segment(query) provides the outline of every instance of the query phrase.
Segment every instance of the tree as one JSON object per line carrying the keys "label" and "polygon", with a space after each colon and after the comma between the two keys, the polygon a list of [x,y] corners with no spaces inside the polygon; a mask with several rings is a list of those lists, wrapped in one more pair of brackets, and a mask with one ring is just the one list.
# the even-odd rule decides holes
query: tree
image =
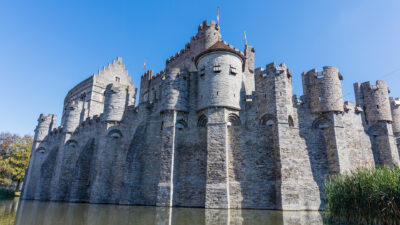
{"label": "tree", "polygon": [[25,175],[25,172],[28,166],[29,162],[30,153],[33,141],[31,136],[27,135],[23,137],[14,134],[2,132],[0,135],[0,184],[8,184],[12,181],[17,182],[17,190],[19,186]]}
{"label": "tree", "polygon": [[7,165],[12,171],[11,175],[13,181],[17,182],[16,190],[17,189],[18,191],[19,186],[25,175],[25,172],[28,166],[31,149],[33,141],[31,136],[27,135],[23,136],[25,137],[17,137],[15,141],[11,146],[11,152],[8,158],[4,159]]}
{"label": "tree", "polygon": [[1,156],[0,159],[0,185],[8,184],[11,183],[10,174],[11,176],[12,170],[5,162],[2,158]]}
{"label": "tree", "polygon": [[8,132],[1,132],[0,135],[0,158],[4,159],[3,160],[9,157],[12,151],[12,145],[16,142],[19,137],[15,134],[12,134]]}

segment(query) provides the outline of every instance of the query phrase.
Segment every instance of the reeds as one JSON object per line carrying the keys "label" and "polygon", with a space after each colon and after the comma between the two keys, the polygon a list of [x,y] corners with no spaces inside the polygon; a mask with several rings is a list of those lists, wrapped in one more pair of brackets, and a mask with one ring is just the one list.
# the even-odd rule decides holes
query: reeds
{"label": "reeds", "polygon": [[359,169],[349,174],[333,176],[325,182],[326,188],[326,206],[328,216],[338,221],[347,223],[358,224],[400,224],[400,168],[395,168],[384,167],[373,169]]}

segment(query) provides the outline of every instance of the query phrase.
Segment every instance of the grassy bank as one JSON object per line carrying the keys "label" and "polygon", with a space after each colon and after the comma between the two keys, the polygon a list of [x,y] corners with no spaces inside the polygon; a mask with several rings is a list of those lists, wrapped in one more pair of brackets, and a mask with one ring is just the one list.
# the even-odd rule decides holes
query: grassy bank
{"label": "grassy bank", "polygon": [[15,193],[14,190],[12,190],[4,188],[0,188],[0,199],[4,199],[11,198],[15,197]]}
{"label": "grassy bank", "polygon": [[388,167],[373,169],[360,169],[346,175],[337,175],[330,178],[326,183],[327,212],[328,216],[334,220],[354,224],[400,224],[400,169],[396,168],[389,168]]}

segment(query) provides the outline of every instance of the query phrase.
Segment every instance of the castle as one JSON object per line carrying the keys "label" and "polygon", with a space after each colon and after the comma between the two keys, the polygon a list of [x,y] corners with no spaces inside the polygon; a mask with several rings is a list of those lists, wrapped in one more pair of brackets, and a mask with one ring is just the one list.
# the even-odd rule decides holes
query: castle
{"label": "castle", "polygon": [[221,40],[220,27],[213,21],[204,21],[198,28],[198,32],[182,50],[167,60],[165,70],[155,74],[151,70],[142,75],[138,103],[135,105],[136,89],[119,57],[102,70],[72,88],[65,98],[61,126],[57,127],[55,114],[40,115],[35,133],[30,162],[24,184],[22,199],[99,203],[217,208],[241,208],[303,210],[324,210],[324,179],[333,174],[342,173],[361,167],[370,167],[380,165],[399,166],[400,126],[400,99],[388,98],[389,89],[384,81],[377,81],[374,86],[368,82],[354,84],[356,103],[343,101],[341,83],[343,76],[336,67],[326,66],[319,71],[315,69],[302,73],[303,94],[300,98],[292,94],[292,73],[284,63],[278,65],[271,63],[264,68],[254,68],[254,48],[247,44],[242,52]]}

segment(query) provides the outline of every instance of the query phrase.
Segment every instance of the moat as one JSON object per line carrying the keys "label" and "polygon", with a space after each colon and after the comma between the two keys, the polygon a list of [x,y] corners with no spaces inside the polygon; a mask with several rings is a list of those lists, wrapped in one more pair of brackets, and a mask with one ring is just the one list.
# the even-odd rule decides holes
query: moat
{"label": "moat", "polygon": [[67,203],[53,202],[31,201],[14,199],[12,200],[0,200],[0,225],[27,225],[25,224],[35,225],[57,224],[58,225],[104,225],[108,224],[119,225],[136,224],[145,225],[149,224],[166,225],[201,225],[205,224],[209,225],[230,224],[240,225],[251,224],[272,224],[276,225],[285,224],[323,224],[320,212],[316,211],[283,211],[273,210],[217,209],[166,207],[138,206],[130,206],[103,204],[89,204]]}

